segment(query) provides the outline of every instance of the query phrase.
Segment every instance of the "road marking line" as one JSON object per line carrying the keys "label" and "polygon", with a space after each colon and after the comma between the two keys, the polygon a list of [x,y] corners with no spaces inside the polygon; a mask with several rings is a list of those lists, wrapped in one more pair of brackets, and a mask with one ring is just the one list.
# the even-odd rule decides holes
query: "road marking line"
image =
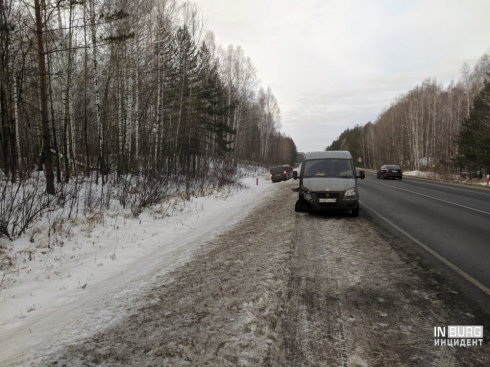
{"label": "road marking line", "polygon": [[450,268],[455,271],[481,290],[485,293],[490,296],[490,289],[475,279],[452,263],[424,244],[415,238],[395,224],[364,203],[365,202],[360,201],[364,208],[366,208],[371,211],[380,218],[399,231],[410,239],[416,243],[425,250],[434,256],[441,261]]}
{"label": "road marking line", "polygon": [[[404,175],[403,178],[407,178],[408,180],[412,180],[418,182],[422,182],[428,185],[437,186],[446,188],[450,188],[456,190],[469,192],[481,195],[490,196],[490,193],[486,192],[482,192],[484,191],[480,189],[482,185],[478,185],[471,190],[466,188],[462,188],[455,185],[451,185],[449,184],[445,185],[437,183],[434,182],[429,180],[422,177],[413,176],[409,175]],[[372,175],[377,178],[376,173]]]}
{"label": "road marking line", "polygon": [[421,196],[429,198],[443,202],[449,204],[467,209],[485,214],[490,215],[490,212],[483,211],[478,209],[476,209],[459,204],[448,201],[434,197],[416,192],[409,190],[401,188],[391,185],[380,183],[377,184],[382,185],[389,187],[400,190],[415,194]]}

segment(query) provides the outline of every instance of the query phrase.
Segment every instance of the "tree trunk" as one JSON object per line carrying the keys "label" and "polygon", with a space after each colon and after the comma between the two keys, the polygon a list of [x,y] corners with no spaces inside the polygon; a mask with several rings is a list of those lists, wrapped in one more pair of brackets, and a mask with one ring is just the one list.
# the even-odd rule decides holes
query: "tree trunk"
{"label": "tree trunk", "polygon": [[19,176],[22,177],[23,171],[23,165],[21,152],[20,137],[19,121],[18,102],[18,96],[17,77],[14,66],[12,71],[13,77],[13,85],[14,107],[14,122],[15,126],[16,144],[17,157],[18,161],[18,166]]}
{"label": "tree trunk", "polygon": [[91,0],[90,4],[91,8],[91,21],[92,43],[93,53],[92,58],[93,63],[94,83],[95,102],[96,108],[96,117],[98,136],[99,160],[99,167],[103,182],[104,184],[104,154],[103,150],[104,136],[104,130],[101,121],[101,106],[99,86],[98,70],[97,57],[97,43],[96,24],[96,20],[95,7],[94,0]]}
{"label": "tree trunk", "polygon": [[[90,177],[90,153],[88,139],[88,120],[87,116],[88,110],[87,82],[88,76],[88,50],[86,46],[85,50],[84,65],[84,131],[85,149],[85,153],[86,157],[85,162],[86,167],[85,172],[86,177]],[[84,2],[84,24],[86,24],[87,12],[87,2]],[[84,26],[84,39],[85,45],[88,45],[87,36],[87,30]]]}
{"label": "tree trunk", "polygon": [[54,177],[51,160],[51,154],[50,137],[48,116],[47,103],[46,69],[44,48],[42,26],[40,0],[34,0],[35,6],[36,25],[38,49],[38,56],[40,80],[41,113],[42,125],[43,154],[43,158],[45,170],[46,186],[46,192],[49,194],[55,194]]}
{"label": "tree trunk", "polygon": [[[52,119],[51,117],[51,123],[53,139],[54,148],[55,154],[56,174],[57,182],[60,183],[61,181],[61,175],[59,147],[57,140],[55,121],[54,115],[55,117],[53,98],[52,87],[51,89],[52,84],[52,80],[51,75],[52,75],[51,60],[48,54],[47,58],[47,62],[48,74],[49,76],[47,80],[49,91],[50,91],[49,96],[49,101]],[[41,100],[39,105],[42,105]]]}

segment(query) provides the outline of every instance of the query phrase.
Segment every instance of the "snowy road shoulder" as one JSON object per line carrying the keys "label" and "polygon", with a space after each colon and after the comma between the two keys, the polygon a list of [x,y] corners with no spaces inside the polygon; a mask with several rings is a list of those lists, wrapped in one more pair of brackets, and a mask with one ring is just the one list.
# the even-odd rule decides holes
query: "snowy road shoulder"
{"label": "snowy road shoulder", "polygon": [[152,278],[171,270],[188,261],[196,249],[228,226],[240,220],[260,201],[273,193],[277,186],[261,178],[257,186],[254,177],[243,180],[244,188],[210,197],[192,198],[190,202],[175,201],[171,204],[154,207],[135,218],[123,213],[110,213],[76,225],[69,223],[60,223],[58,231],[47,236],[39,236],[33,244],[25,238],[14,242],[17,266],[4,277],[5,287],[0,292],[0,360],[11,354],[21,353],[22,349],[42,342],[45,348],[51,348],[54,343],[62,343],[63,339],[70,341],[89,334],[113,322],[124,314],[124,304],[150,282]]}
{"label": "snowy road shoulder", "polygon": [[[410,251],[408,243],[385,230],[377,221],[365,212],[359,217],[352,217],[347,213],[310,214],[293,212],[296,194],[291,191],[295,184],[291,182],[275,186],[248,214],[204,244],[188,262],[169,272],[144,279],[147,284],[137,298],[125,300],[123,291],[114,294],[122,311],[119,319],[109,319],[112,323],[80,340],[59,346],[50,341],[44,350],[38,350],[28,359],[35,366],[67,365],[72,366],[126,365],[131,366],[302,366],[310,365],[381,366],[486,366],[490,353],[488,339],[489,318],[450,282],[421,261],[418,253]],[[484,345],[468,348],[452,348],[434,345],[433,328],[439,325],[485,325]],[[82,319],[70,318],[84,322],[94,318],[87,307],[83,307],[86,313]],[[102,320],[104,305],[93,301],[99,309],[96,314]],[[128,283],[128,289],[134,289],[144,277]],[[72,324],[67,329],[83,331],[88,328]]]}

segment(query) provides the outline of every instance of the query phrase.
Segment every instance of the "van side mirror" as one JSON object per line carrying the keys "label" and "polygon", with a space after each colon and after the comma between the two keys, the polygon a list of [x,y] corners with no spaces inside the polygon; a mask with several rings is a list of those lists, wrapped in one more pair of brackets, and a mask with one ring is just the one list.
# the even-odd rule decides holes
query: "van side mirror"
{"label": "van side mirror", "polygon": [[364,179],[365,177],[365,172],[364,170],[360,170],[359,173],[359,175],[355,177],[357,178]]}
{"label": "van side mirror", "polygon": [[298,176],[298,172],[297,171],[293,171],[293,176],[294,180],[297,180]]}

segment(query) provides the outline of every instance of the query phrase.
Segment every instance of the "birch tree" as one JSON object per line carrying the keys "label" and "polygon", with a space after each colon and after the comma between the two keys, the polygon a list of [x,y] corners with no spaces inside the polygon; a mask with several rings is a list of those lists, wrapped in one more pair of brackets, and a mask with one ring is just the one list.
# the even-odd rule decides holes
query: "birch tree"
{"label": "birch tree", "polygon": [[[47,191],[54,192],[54,172],[58,180],[67,182],[79,174],[78,168],[83,167],[84,175],[106,183],[115,172],[121,175],[129,172],[152,177],[185,177],[189,184],[199,175],[206,175],[211,167],[223,167],[232,171],[244,160],[265,164],[283,161],[295,147],[291,138],[280,133],[280,113],[277,101],[270,88],[260,86],[253,63],[240,46],[221,47],[204,27],[203,17],[196,4],[177,0],[148,1],[110,0],[99,1],[37,0],[34,8],[27,2],[0,0],[0,167],[12,180],[28,176],[37,166],[46,171]],[[35,32],[23,25],[27,23],[35,24]],[[8,25],[15,25],[13,32]]]}
{"label": "birch tree", "polygon": [[259,126],[261,134],[262,145],[261,150],[262,159],[267,160],[271,146],[270,146],[272,134],[280,128],[280,110],[276,99],[269,86],[265,92],[262,88],[259,90],[258,99],[261,112],[261,120]]}

